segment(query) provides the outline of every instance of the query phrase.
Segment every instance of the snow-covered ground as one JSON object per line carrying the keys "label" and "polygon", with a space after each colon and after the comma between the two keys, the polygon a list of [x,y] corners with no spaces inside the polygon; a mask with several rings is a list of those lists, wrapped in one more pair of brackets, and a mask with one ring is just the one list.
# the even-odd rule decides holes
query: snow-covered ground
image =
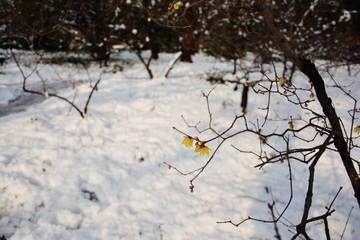
{"label": "snow-covered ground", "polygon": [[[222,63],[215,59],[199,54],[194,57],[194,63],[177,63],[167,79],[162,77],[170,61],[174,60],[175,54],[162,54],[159,60],[152,62],[151,67],[155,76],[154,80],[149,80],[145,69],[133,55],[127,53],[117,57],[133,64],[125,66],[124,71],[113,73],[110,68],[103,68],[93,65],[87,70],[71,65],[61,65],[42,64],[28,80],[29,88],[42,88],[40,77],[50,86],[66,82],[55,89],[62,96],[74,101],[82,110],[94,83],[101,76],[101,81],[91,100],[88,113],[84,119],[65,102],[55,98],[45,98],[21,111],[17,111],[0,118],[0,235],[12,240],[19,239],[157,239],[274,239],[274,225],[248,221],[238,227],[216,222],[230,220],[237,222],[250,217],[272,220],[267,205],[276,200],[278,212],[284,208],[289,198],[289,174],[287,164],[274,164],[266,166],[260,170],[253,168],[259,161],[254,156],[240,153],[230,146],[231,143],[244,149],[257,151],[260,145],[254,136],[242,135],[225,143],[210,164],[195,182],[194,194],[189,191],[189,181],[194,175],[183,176],[167,166],[164,161],[185,172],[200,168],[209,158],[181,145],[183,137],[173,126],[190,134],[195,134],[194,129],[188,129],[181,116],[190,124],[196,125],[200,120],[199,128],[207,128],[209,119],[205,99],[201,94],[208,93],[215,85],[204,80],[209,72],[232,71],[232,64]],[[334,239],[360,239],[360,212],[338,154],[330,152],[322,157],[316,171],[314,196],[310,216],[317,216],[324,213],[340,187],[344,187],[333,206],[336,211],[328,218],[331,233]],[[226,84],[217,86],[210,96],[213,125],[218,129],[226,129],[231,123],[235,115],[241,113],[240,103],[241,91],[233,91],[234,85]],[[293,183],[293,202],[278,225],[283,239],[288,239],[293,235],[284,224],[290,226],[300,222],[308,179],[308,166],[293,161],[292,165]],[[22,77],[14,62],[9,60],[0,70],[0,107],[4,109],[10,103],[26,95],[22,92]],[[268,115],[274,120],[275,116],[284,118],[300,116],[302,112],[281,97],[274,97],[271,102],[278,115]],[[250,90],[247,117],[254,125],[263,112],[257,108],[266,106],[267,96],[257,95]],[[329,92],[338,111],[344,118],[344,123],[348,128],[347,111],[353,104],[342,92],[330,87]],[[347,68],[338,68],[334,74],[359,99],[360,77],[348,76]],[[325,239],[322,222],[308,224],[310,236],[316,239]],[[270,121],[263,130],[270,132],[279,125],[279,121]],[[34,63],[27,63],[23,68],[26,73],[31,73]],[[301,74],[296,74],[294,81],[308,83]],[[218,142],[211,142],[208,146],[214,151]],[[344,228],[352,207],[352,212],[343,235]],[[311,103],[314,110],[320,111],[316,103]],[[323,72],[328,84],[333,84]],[[37,60],[35,56],[30,55],[29,59]]]}
{"label": "snow-covered ground", "polygon": [[2,85],[0,85],[0,104],[6,105],[4,104],[9,104],[9,102],[13,101],[21,95],[22,94],[18,91],[6,86]]}

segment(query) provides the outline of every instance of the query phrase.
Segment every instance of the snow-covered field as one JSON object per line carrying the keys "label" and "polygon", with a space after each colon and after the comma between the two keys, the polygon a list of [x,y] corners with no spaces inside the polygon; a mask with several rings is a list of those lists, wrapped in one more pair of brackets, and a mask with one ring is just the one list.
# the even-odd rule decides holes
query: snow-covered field
{"label": "snow-covered field", "polygon": [[[144,68],[134,55],[125,53],[117,58],[133,63],[124,66],[124,71],[113,73],[110,68],[103,68],[93,65],[87,70],[70,64],[60,65],[42,64],[28,81],[29,88],[42,88],[40,77],[50,86],[66,82],[57,87],[59,95],[74,101],[82,109],[91,90],[89,76],[93,85],[101,73],[101,81],[91,100],[88,113],[84,119],[65,102],[55,98],[40,99],[24,111],[15,111],[0,118],[0,238],[3,234],[8,239],[84,239],[154,239],[158,240],[195,239],[274,239],[274,225],[248,221],[238,227],[216,222],[230,220],[238,222],[249,216],[271,220],[267,204],[276,201],[278,212],[284,208],[290,196],[288,165],[279,163],[266,166],[260,170],[253,168],[259,161],[254,156],[239,153],[230,144],[257,151],[260,144],[251,137],[241,135],[224,144],[210,164],[195,182],[194,194],[189,191],[189,181],[194,175],[183,176],[167,166],[164,161],[185,172],[200,168],[209,158],[181,145],[183,138],[172,126],[194,135],[194,130],[188,128],[181,117],[182,114],[187,122],[194,125],[201,121],[199,128],[207,128],[209,119],[205,99],[201,94],[208,93],[215,85],[204,80],[209,72],[232,71],[232,64],[222,63],[215,59],[199,54],[193,58],[194,63],[177,63],[167,79],[162,77],[169,63],[176,56],[172,54],[162,54],[159,60],[152,62],[151,67],[156,77],[150,81]],[[344,187],[333,206],[336,210],[329,218],[330,231],[334,239],[360,239],[360,211],[341,162],[336,152],[329,152],[321,158],[316,171],[314,196],[310,216],[317,216],[324,213],[340,187]],[[234,85],[226,84],[217,87],[210,95],[211,110],[213,114],[213,125],[218,129],[226,129],[232,121],[234,116],[241,113],[240,103],[241,91],[233,91]],[[294,162],[292,166],[294,195],[292,204],[278,225],[283,239],[288,239],[293,235],[285,225],[298,224],[301,220],[303,204],[307,187],[308,171],[306,165]],[[21,91],[22,78],[14,61],[8,61],[0,70],[0,108],[5,109],[9,104],[26,95]],[[360,77],[353,76],[360,67],[356,67],[351,77],[345,68],[332,69],[336,79],[353,91],[354,96],[359,100]],[[264,112],[257,107],[266,107],[267,96],[256,95],[250,90],[247,117],[253,124]],[[347,111],[353,104],[342,92],[330,87],[329,92],[338,111],[344,118],[345,127],[349,124]],[[301,114],[298,109],[280,97],[273,97],[272,103],[277,114],[282,117],[297,116]],[[308,224],[310,236],[316,239],[325,239],[322,222]],[[24,59],[31,62],[22,67],[26,73],[30,73],[37,58],[31,55]],[[275,129],[280,122],[271,121],[263,131]],[[293,82],[308,82],[299,72]],[[208,146],[214,151],[217,142],[211,142]],[[320,112],[316,103],[311,103],[314,109]],[[344,233],[345,224],[351,210],[351,214]],[[334,85],[324,73],[325,78],[329,84]]]}

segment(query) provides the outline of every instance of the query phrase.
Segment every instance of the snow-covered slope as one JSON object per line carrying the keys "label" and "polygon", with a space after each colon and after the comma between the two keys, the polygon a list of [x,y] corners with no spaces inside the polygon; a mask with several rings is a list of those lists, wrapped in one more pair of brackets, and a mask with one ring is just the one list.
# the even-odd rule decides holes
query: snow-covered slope
{"label": "snow-covered slope", "polygon": [[[213,161],[195,183],[196,187],[194,193],[190,194],[188,181],[192,176],[182,176],[173,169],[168,169],[166,162],[184,171],[191,171],[203,165],[209,159],[181,146],[182,135],[172,129],[173,125],[190,133],[182,119],[182,114],[191,125],[201,121],[199,127],[205,128],[208,123],[206,103],[201,93],[211,90],[214,86],[205,80],[205,73],[219,70],[230,71],[232,66],[200,54],[195,56],[193,64],[177,63],[167,79],[161,77],[175,55],[165,54],[151,64],[156,79],[149,80],[142,65],[133,58],[134,64],[122,72],[102,74],[99,88],[92,97],[88,113],[84,119],[65,102],[55,98],[45,99],[42,103],[29,106],[26,111],[8,115],[0,118],[0,235],[10,239],[75,239],[79,240],[99,239],[272,239],[275,234],[273,225],[249,221],[237,228],[229,224],[217,224],[217,221],[231,220],[238,222],[249,216],[271,220],[267,205],[275,199],[280,212],[289,198],[288,170],[285,164],[275,164],[259,170],[253,167],[258,161],[249,155],[243,155],[227,144],[223,146]],[[343,239],[356,239],[359,235],[360,212],[337,154],[327,154],[317,171],[312,217],[323,213],[341,185],[344,189],[334,204],[336,211],[329,219],[330,228],[335,240],[339,239],[350,211],[354,205]],[[78,106],[83,107],[91,90],[86,71],[70,66],[43,65],[38,69],[49,82],[63,79],[69,81],[77,79],[75,87],[61,90],[59,95],[75,101]],[[211,95],[214,126],[224,129],[231,123],[233,116],[241,111],[239,104],[241,96],[239,91],[233,91],[233,85],[219,85]],[[292,235],[283,224],[299,224],[307,183],[307,165],[294,163],[292,167],[294,176],[294,200],[279,226],[283,238],[287,239]],[[3,67],[0,83],[5,86],[21,86],[21,77],[12,61]],[[256,116],[257,107],[262,104],[263,99],[250,92],[248,113],[250,118]],[[310,228],[310,232],[315,239],[324,239],[323,226],[314,223]],[[230,143],[256,149],[259,145],[246,138],[239,138]],[[88,70],[94,82],[104,70],[94,66]],[[339,69],[340,76],[347,76],[347,71]],[[290,107],[287,112],[297,115]],[[280,103],[279,108],[288,106]],[[299,74],[296,79],[304,78]],[[271,189],[271,195],[265,189]],[[216,147],[215,142],[210,148]],[[33,82],[39,81],[34,77]]]}

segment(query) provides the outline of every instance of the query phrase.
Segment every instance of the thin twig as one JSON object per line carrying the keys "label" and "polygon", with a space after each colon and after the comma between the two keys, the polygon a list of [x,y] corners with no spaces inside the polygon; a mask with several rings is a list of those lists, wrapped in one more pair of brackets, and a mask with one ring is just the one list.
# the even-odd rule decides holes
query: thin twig
{"label": "thin twig", "polygon": [[84,109],[84,113],[87,114],[88,106],[90,102],[92,95],[95,90],[99,90],[98,89],[97,87],[101,80],[101,73],[99,77],[99,78],[94,86],[91,91],[88,98]]}
{"label": "thin twig", "polygon": [[355,208],[353,207],[352,207],[347,218],[343,231],[341,235],[341,236],[340,240],[342,240],[344,236],[347,225],[349,221],[350,217],[352,213],[352,210]]}

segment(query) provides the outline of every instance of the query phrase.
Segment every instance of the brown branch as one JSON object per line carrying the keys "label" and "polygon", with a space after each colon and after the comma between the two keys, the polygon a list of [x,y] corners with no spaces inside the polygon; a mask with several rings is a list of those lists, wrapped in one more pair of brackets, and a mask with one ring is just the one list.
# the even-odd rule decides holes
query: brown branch
{"label": "brown branch", "polygon": [[147,64],[141,54],[141,51],[140,50],[136,50],[136,54],[142,63],[145,67],[149,75],[150,79],[154,79],[152,78],[154,77],[152,72],[150,68],[150,64],[152,59],[152,54],[148,60]]}
{"label": "brown branch", "polygon": [[315,167],[318,161],[324,152],[326,148],[326,146],[331,139],[332,138],[332,134],[327,137],[327,138],[318,152],[315,159],[313,161],[309,168],[308,190],[307,191],[304,208],[303,214],[302,218],[301,223],[296,226],[297,233],[301,234],[305,236],[306,235],[306,231],[305,229],[307,224],[309,220],[308,219],[309,212],[312,204],[313,190],[314,179],[315,171]]}
{"label": "brown branch", "polygon": [[94,86],[91,91],[88,98],[84,109],[84,113],[87,114],[88,105],[89,105],[92,95],[95,90],[99,90],[98,89],[97,87],[101,80],[101,76],[100,74],[99,78]]}
{"label": "brown branch", "polygon": [[170,72],[173,68],[180,58],[181,56],[181,52],[179,52],[176,56],[176,58],[172,61],[168,67],[166,72],[164,76],[165,76],[166,79],[170,73]]}
{"label": "brown branch", "polygon": [[30,77],[33,72],[35,72],[36,66],[33,70],[28,76],[25,76],[25,75],[15,55],[11,49],[10,51],[15,62],[23,78],[23,88],[24,92],[30,93],[32,94],[46,96],[55,97],[67,102],[68,103],[76,109],[82,118],[84,118],[84,115],[82,111],[73,103],[67,99],[58,95],[53,93],[41,92],[27,89],[26,86],[26,81],[28,77]]}
{"label": "brown branch", "polygon": [[276,233],[274,237],[279,240],[281,240],[281,238],[278,227],[277,226],[277,222],[275,221],[276,219],[274,211],[275,202],[271,203],[273,204],[268,204],[268,207],[270,210],[271,215],[274,221],[274,225],[275,233]]}

